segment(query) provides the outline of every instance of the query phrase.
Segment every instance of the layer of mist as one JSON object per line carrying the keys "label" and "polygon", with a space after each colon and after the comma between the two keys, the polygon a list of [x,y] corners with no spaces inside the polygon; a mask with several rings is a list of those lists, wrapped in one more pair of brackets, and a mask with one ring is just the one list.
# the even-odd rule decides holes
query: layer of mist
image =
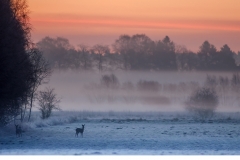
{"label": "layer of mist", "polygon": [[[139,112],[150,111],[185,111],[185,102],[193,92],[196,89],[204,85],[207,75],[227,77],[231,80],[232,73],[226,72],[215,72],[217,73],[209,72],[157,72],[155,71],[151,72],[129,71],[105,72],[87,72],[65,71],[60,71],[56,70],[52,75],[48,84],[41,86],[40,89],[41,90],[48,86],[55,88],[58,97],[61,97],[61,101],[60,106],[62,110],[77,111],[135,111]],[[226,112],[238,111],[240,106],[235,95],[236,93],[229,91],[225,96],[224,100],[221,99],[223,93],[218,92],[219,100],[219,104],[216,111],[228,111]],[[102,80],[104,75],[114,75],[118,82],[112,86],[110,85],[106,85]]]}

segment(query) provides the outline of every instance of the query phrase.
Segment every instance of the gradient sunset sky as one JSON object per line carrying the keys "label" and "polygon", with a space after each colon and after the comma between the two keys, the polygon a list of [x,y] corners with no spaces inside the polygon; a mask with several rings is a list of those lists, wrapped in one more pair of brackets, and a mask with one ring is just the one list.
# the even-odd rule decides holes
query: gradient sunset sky
{"label": "gradient sunset sky", "polygon": [[215,45],[219,50],[224,44],[228,44],[231,49],[236,52],[240,50],[240,0],[28,0],[29,8],[31,12],[30,19],[33,28],[32,35],[34,42],[37,42],[46,36],[55,37],[64,37],[69,39],[70,43],[74,45],[82,43],[90,45],[99,44],[106,44],[111,45],[120,35],[125,34],[131,35],[136,34],[145,34],[153,40],[161,40],[167,35],[176,43],[180,45],[184,45],[189,49],[193,51],[198,51],[200,45],[206,40]]}

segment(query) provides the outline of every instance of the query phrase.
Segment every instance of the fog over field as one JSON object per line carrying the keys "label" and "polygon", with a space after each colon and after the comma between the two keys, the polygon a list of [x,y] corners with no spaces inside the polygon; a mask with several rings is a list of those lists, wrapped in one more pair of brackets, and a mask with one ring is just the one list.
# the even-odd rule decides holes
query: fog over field
{"label": "fog over field", "polygon": [[[218,78],[219,76],[226,77],[231,80],[233,73],[227,72],[164,72],[150,71],[146,72],[140,71],[125,71],[105,72],[91,71],[93,72],[75,71],[63,71],[55,70],[50,78],[49,83],[41,86],[38,90],[42,90],[48,86],[54,88],[58,96],[62,98],[61,101],[60,106],[62,110],[70,110],[81,111],[85,110],[90,111],[185,111],[185,107],[184,103],[189,97],[198,87],[202,87],[205,83],[207,75]],[[235,93],[230,90],[224,92],[218,89],[217,94],[219,98],[219,103],[216,111],[223,112],[221,111],[232,112],[239,111],[240,106]],[[105,75],[110,75],[114,74],[118,81],[112,86],[107,86],[103,83],[102,78]],[[144,82],[148,82],[151,84],[144,87]],[[223,101],[223,97],[225,97]]]}
{"label": "fog over field", "polygon": [[14,0],[0,0],[0,151],[0,157],[7,155],[31,155],[88,155],[240,155],[240,55],[239,44],[240,26],[240,1],[227,0],[216,3],[216,0],[201,1],[177,0],[166,1],[148,0],[114,1],[106,0],[97,2],[93,0],[84,1],[70,0],[66,1]]}

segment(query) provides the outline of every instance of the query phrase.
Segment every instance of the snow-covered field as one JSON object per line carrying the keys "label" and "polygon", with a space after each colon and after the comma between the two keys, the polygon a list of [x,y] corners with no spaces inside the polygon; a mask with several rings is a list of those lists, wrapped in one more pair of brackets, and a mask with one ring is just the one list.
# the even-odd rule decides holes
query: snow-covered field
{"label": "snow-covered field", "polygon": [[[24,132],[22,137],[16,137],[14,125],[12,124],[0,129],[0,154],[3,155],[226,155],[240,155],[240,113],[216,113],[214,117],[210,120],[203,121],[195,119],[186,113],[158,112],[69,112],[54,112],[52,117],[47,120],[41,120],[37,112],[33,116],[31,122],[22,124]],[[83,136],[75,137],[75,129],[82,126],[82,124],[86,124]]]}

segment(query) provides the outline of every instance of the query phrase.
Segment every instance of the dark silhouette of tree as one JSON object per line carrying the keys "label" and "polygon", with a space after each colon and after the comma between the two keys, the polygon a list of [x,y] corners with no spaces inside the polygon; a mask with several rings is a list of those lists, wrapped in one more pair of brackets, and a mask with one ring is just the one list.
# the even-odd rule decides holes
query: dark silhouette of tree
{"label": "dark silhouette of tree", "polygon": [[154,42],[147,36],[143,34],[137,34],[132,36],[131,41],[133,53],[133,56],[135,53],[134,61],[133,59],[131,66],[132,64],[132,69],[137,70],[144,70],[149,69],[151,68],[150,61],[150,56],[152,55],[154,47]]}
{"label": "dark silhouette of tree", "polygon": [[155,48],[153,54],[152,60],[154,68],[158,70],[175,70],[177,69],[176,58],[175,50],[175,46],[174,41],[173,43],[167,35],[162,41],[157,41],[155,44]]}
{"label": "dark silhouette of tree", "polygon": [[234,56],[235,62],[238,67],[240,66],[240,52],[239,50],[237,54],[234,54]]}
{"label": "dark silhouette of tree", "polygon": [[57,97],[56,93],[54,93],[54,89],[48,88],[47,88],[43,91],[39,91],[38,98],[37,96],[39,107],[40,112],[41,110],[41,117],[42,119],[46,119],[50,117],[52,113],[52,111],[53,109],[58,110],[60,110],[59,103],[60,103],[60,99],[58,98]]}
{"label": "dark silhouette of tree", "polygon": [[207,41],[206,41],[200,46],[200,50],[198,53],[199,61],[199,65],[198,69],[201,70],[210,70],[227,71],[236,70],[237,68],[234,57],[234,52],[232,52],[228,45],[224,45],[219,52],[217,50],[214,45],[211,44]]}
{"label": "dark silhouette of tree", "polygon": [[20,109],[23,104],[26,103],[28,94],[30,90],[30,87],[34,80],[31,62],[29,56],[25,50],[31,47],[30,34],[30,27],[28,14],[29,12],[27,4],[25,0],[1,0],[0,3],[0,61],[0,123],[4,125],[9,122],[12,118],[20,113]]}
{"label": "dark silhouette of tree", "polygon": [[28,121],[30,120],[32,108],[33,106],[33,102],[36,98],[36,94],[37,90],[40,85],[48,82],[48,79],[51,75],[51,69],[48,63],[45,59],[40,51],[36,48],[32,48],[29,52],[30,56],[30,60],[33,65],[32,70],[33,68],[33,72],[34,82],[32,83],[29,97],[30,101],[29,108],[29,114]]}
{"label": "dark silhouette of tree", "polygon": [[217,53],[216,47],[208,42],[209,41],[205,41],[200,47],[200,51],[198,53],[199,60],[199,64],[198,69],[201,70],[207,70],[211,69],[214,65],[215,64],[214,59],[214,57]]}
{"label": "dark silhouette of tree", "polygon": [[189,50],[184,46],[179,45],[175,45],[176,61],[177,67],[179,71],[191,71],[196,70],[196,69],[198,65],[198,60],[199,62],[197,54]]}
{"label": "dark silhouette of tree", "polygon": [[82,44],[76,49],[71,45],[67,39],[63,38],[55,38],[46,37],[36,44],[43,52],[46,59],[48,59],[52,67],[62,69],[78,69],[89,70],[95,67],[100,71],[105,70],[113,70],[117,69],[132,70],[166,70],[171,71],[178,70],[191,71],[195,70],[204,71],[229,71],[238,70],[238,55],[231,51],[228,45],[224,45],[219,52],[214,45],[206,41],[200,46],[199,52],[195,53],[191,51],[187,50],[187,48],[183,46],[177,45],[167,36],[162,40],[153,42],[149,37],[144,34],[136,34],[132,36],[126,35],[121,35],[112,46],[113,51],[106,45],[100,45],[98,44],[91,47]]}
{"label": "dark silhouette of tree", "polygon": [[177,53],[176,56],[176,61],[178,62],[176,62],[178,66],[178,70],[191,71],[196,70],[198,68],[199,64],[198,65],[199,61],[197,54],[192,52],[186,52],[184,53]]}
{"label": "dark silhouette of tree", "polygon": [[90,54],[90,47],[86,46],[88,45],[82,44],[80,44],[78,45],[79,49],[77,53],[76,59],[78,62],[79,63],[75,62],[80,65],[80,67],[84,69],[84,70],[88,70],[92,68],[92,60]]}
{"label": "dark silhouette of tree", "polygon": [[131,40],[131,36],[127,35],[121,35],[115,42],[113,45],[113,50],[114,48],[115,52],[120,54],[122,58],[123,68],[124,69],[126,70],[131,69],[131,52],[134,52],[132,51]]}
{"label": "dark silhouette of tree", "polygon": [[217,70],[228,71],[232,71],[237,69],[237,66],[235,62],[234,55],[235,53],[232,51],[231,50],[228,45],[225,44],[221,49],[217,57],[216,58],[217,62],[215,62],[219,65],[216,66]]}
{"label": "dark silhouette of tree", "polygon": [[154,45],[154,43],[150,38],[143,34],[137,34],[132,36],[124,35],[120,36],[119,39],[116,40],[113,46],[114,50],[122,56],[123,63],[124,69],[139,70],[139,69],[143,70],[151,68],[150,67],[150,54],[151,56],[153,51]]}
{"label": "dark silhouette of tree", "polygon": [[104,55],[106,62],[105,61],[106,66],[106,70],[110,71],[119,70],[117,69],[122,69],[122,59],[121,55],[117,53],[112,53],[108,52]]}
{"label": "dark silhouette of tree", "polygon": [[71,59],[71,52],[74,52],[74,47],[69,43],[68,39],[59,37],[55,38],[46,37],[41,40],[41,41],[37,43],[37,48],[38,46],[39,50],[43,52],[44,57],[48,60],[51,67],[52,68],[67,69],[71,67],[72,63],[70,59]]}
{"label": "dark silhouette of tree", "polygon": [[98,70],[101,71],[103,70],[103,66],[105,61],[105,59],[104,55],[111,52],[110,51],[110,50],[108,46],[107,45],[103,45],[97,44],[96,46],[95,44],[92,48],[93,53],[94,55],[94,59],[96,63]]}

